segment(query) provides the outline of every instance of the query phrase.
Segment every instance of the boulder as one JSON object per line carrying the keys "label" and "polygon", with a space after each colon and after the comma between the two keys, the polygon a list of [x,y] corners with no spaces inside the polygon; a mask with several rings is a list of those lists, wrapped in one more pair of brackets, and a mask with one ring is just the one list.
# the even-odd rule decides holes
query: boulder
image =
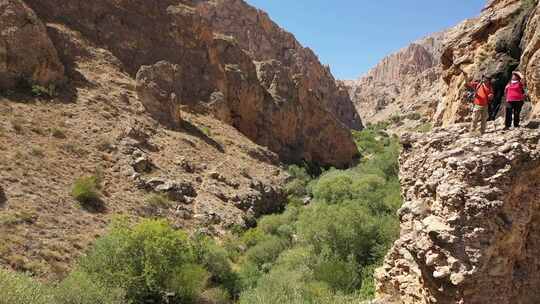
{"label": "boulder", "polygon": [[45,26],[36,15],[33,10],[26,5],[23,1],[17,0],[0,0],[0,89],[11,89],[22,82],[26,85],[39,85],[47,87],[64,81],[64,67],[60,61],[56,50],[47,33]]}
{"label": "boulder", "polygon": [[165,125],[170,126],[179,126],[181,122],[181,114],[180,110],[182,86],[183,82],[181,78],[181,68],[179,65],[170,63],[165,61],[161,61],[153,65],[147,66],[142,66],[139,70],[136,76],[136,88],[139,99],[144,106],[147,112],[155,119]]}

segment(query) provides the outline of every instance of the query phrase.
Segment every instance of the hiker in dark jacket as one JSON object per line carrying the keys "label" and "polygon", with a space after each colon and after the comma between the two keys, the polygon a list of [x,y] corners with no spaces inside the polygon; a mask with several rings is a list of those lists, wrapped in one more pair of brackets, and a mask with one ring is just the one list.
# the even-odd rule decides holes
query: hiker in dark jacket
{"label": "hiker in dark jacket", "polygon": [[519,72],[513,72],[511,81],[508,84],[505,89],[506,103],[505,102],[506,113],[505,122],[505,126],[504,130],[509,130],[513,122],[514,128],[519,128],[520,124],[520,117],[525,98],[526,98],[524,85],[522,81],[523,75]]}
{"label": "hiker in dark jacket", "polygon": [[482,80],[480,82],[476,81],[468,82],[467,85],[469,88],[475,91],[474,102],[473,117],[471,127],[470,129],[471,133],[475,133],[480,121],[480,133],[484,134],[486,130],[488,117],[489,117],[489,102],[493,99],[494,95],[494,91],[491,82],[492,80],[490,76],[482,76]]}

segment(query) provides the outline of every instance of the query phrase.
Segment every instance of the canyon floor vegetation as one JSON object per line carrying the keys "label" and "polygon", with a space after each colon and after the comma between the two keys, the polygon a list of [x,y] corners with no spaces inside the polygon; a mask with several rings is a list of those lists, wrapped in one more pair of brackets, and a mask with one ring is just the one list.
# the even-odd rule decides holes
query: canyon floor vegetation
{"label": "canyon floor vegetation", "polygon": [[327,169],[317,176],[311,175],[303,166],[291,166],[289,170],[292,177],[287,186],[289,203],[284,213],[265,216],[259,220],[256,227],[233,229],[229,236],[218,242],[198,233],[190,235],[174,228],[164,220],[155,218],[132,224],[128,218],[119,218],[111,224],[109,233],[98,240],[64,280],[57,282],[39,282],[28,275],[16,274],[0,270],[0,289],[4,291],[0,304],[72,303],[85,304],[142,303],[238,303],[242,304],[305,303],[352,303],[371,298],[374,293],[373,273],[398,235],[399,224],[396,213],[401,204],[400,189],[398,178],[398,139],[385,133],[384,125],[373,125],[353,135],[363,156],[358,165],[348,170]]}

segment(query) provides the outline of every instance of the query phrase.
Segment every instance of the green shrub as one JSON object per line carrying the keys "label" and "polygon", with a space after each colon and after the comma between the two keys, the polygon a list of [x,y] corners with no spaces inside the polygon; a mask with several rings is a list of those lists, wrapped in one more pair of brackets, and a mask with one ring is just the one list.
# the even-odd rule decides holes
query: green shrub
{"label": "green shrub", "polygon": [[286,238],[291,239],[294,233],[294,223],[297,221],[299,213],[299,209],[293,206],[289,206],[285,212],[281,214],[270,215],[263,217],[260,221],[259,219],[258,228],[266,234],[270,234]]}
{"label": "green shrub", "polygon": [[47,291],[46,287],[39,283],[24,275],[12,273],[6,270],[0,269],[0,288],[1,292],[0,299],[0,304],[48,304],[53,303],[52,297]]}
{"label": "green shrub", "polygon": [[193,239],[195,259],[198,264],[203,265],[206,270],[211,274],[211,280],[213,284],[222,286],[226,289],[228,294],[236,295],[239,291],[239,279],[237,274],[233,270],[226,250],[215,243],[215,241],[201,235],[196,235]]}
{"label": "green shrub", "polygon": [[295,165],[291,165],[288,169],[291,179],[287,184],[285,188],[288,194],[293,196],[302,197],[307,195],[309,191],[308,185],[313,179],[307,172],[306,168]]}
{"label": "green shrub", "polygon": [[125,303],[125,293],[122,289],[114,288],[109,288],[90,277],[86,273],[75,271],[54,288],[53,293],[55,301],[53,302],[56,304],[121,304]]}
{"label": "green shrub", "polygon": [[143,303],[150,300],[160,302],[165,294],[173,292],[181,303],[191,303],[196,295],[200,292],[205,285],[209,275],[207,271],[201,266],[197,265],[192,246],[186,234],[180,231],[175,231],[166,221],[154,220],[146,220],[133,227],[122,221],[115,223],[110,233],[106,236],[98,240],[90,252],[80,262],[81,270],[89,274],[107,286],[124,289],[128,300],[138,303]]}
{"label": "green shrub", "polygon": [[412,112],[414,113],[410,113],[404,116],[406,117],[406,118],[410,120],[419,120],[423,117],[422,116],[421,114],[417,112]]}
{"label": "green shrub", "polygon": [[154,216],[160,215],[163,209],[164,210],[170,209],[173,205],[172,201],[169,198],[166,194],[160,193],[153,193],[146,197],[145,202],[144,208],[147,215]]}
{"label": "green shrub", "polygon": [[99,190],[100,192],[101,186],[100,180],[96,175],[92,176],[82,177],[76,180],[72,187],[71,194],[83,207],[98,210],[103,208],[103,204]]}
{"label": "green shrub", "polygon": [[433,125],[431,123],[427,122],[423,124],[422,124],[415,129],[416,132],[423,133],[427,133],[431,131],[433,127]]}
{"label": "green shrub", "polygon": [[41,158],[45,156],[44,150],[41,147],[37,146],[33,146],[30,151],[30,155]]}
{"label": "green shrub", "polygon": [[33,95],[37,97],[45,97],[49,98],[56,97],[57,95],[56,85],[52,84],[48,86],[47,87],[38,85],[33,85],[31,89]]}
{"label": "green shrub", "polygon": [[279,256],[284,250],[288,248],[289,242],[283,239],[276,236],[268,236],[265,240],[250,248],[246,253],[246,257],[248,261],[253,263],[260,268],[264,267],[268,268]]}
{"label": "green shrub", "polygon": [[183,265],[179,265],[167,276],[162,279],[165,281],[154,281],[158,284],[164,284],[164,288],[161,292],[146,298],[160,299],[159,294],[170,293],[177,302],[178,303],[194,303],[201,294],[207,284],[210,275],[201,265],[193,264],[185,264]]}
{"label": "green shrub", "polygon": [[314,267],[314,279],[326,283],[331,288],[336,291],[342,291],[350,293],[357,289],[361,282],[361,278],[358,269],[358,265],[353,261],[345,261],[335,258],[322,258]]}
{"label": "green shrub", "polygon": [[51,135],[56,138],[61,139],[66,139],[67,137],[64,130],[57,128],[53,128],[51,131]]}

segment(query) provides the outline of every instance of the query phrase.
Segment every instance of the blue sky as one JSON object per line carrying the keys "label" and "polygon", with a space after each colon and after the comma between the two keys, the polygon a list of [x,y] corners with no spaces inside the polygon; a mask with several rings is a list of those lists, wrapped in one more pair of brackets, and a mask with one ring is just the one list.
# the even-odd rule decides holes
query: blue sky
{"label": "blue sky", "polygon": [[430,33],[439,31],[457,24],[463,20],[478,15],[486,0],[375,0],[371,1],[361,0],[246,0],[251,4],[268,12],[274,21],[287,30],[293,33],[302,44],[311,48],[316,52],[323,63],[329,64],[337,79],[355,79],[375,65],[383,57]]}

